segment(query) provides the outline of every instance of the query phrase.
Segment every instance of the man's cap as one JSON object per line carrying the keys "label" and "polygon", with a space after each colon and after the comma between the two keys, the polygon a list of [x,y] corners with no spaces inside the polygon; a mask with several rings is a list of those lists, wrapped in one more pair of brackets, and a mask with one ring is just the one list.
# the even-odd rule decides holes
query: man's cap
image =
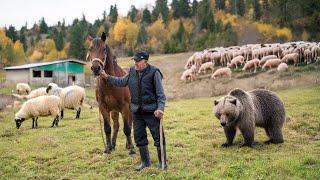
{"label": "man's cap", "polygon": [[149,56],[149,54],[148,53],[143,51],[138,51],[140,52],[136,52],[132,58],[134,60],[140,62],[138,61],[144,60],[148,60]]}

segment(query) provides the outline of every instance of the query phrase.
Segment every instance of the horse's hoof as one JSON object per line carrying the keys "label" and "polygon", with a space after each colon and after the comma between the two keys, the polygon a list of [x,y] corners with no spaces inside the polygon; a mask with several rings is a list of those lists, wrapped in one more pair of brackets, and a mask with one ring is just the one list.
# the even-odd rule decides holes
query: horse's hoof
{"label": "horse's hoof", "polygon": [[137,153],[132,149],[129,150],[129,155],[133,155]]}

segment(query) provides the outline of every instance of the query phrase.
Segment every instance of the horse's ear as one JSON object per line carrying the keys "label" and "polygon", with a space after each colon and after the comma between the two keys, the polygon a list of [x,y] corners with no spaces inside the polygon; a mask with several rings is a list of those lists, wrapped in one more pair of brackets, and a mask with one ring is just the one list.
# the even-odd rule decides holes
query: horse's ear
{"label": "horse's ear", "polygon": [[101,36],[101,40],[105,42],[106,38],[106,33],[104,31]]}
{"label": "horse's ear", "polygon": [[89,35],[87,38],[90,42],[94,39]]}

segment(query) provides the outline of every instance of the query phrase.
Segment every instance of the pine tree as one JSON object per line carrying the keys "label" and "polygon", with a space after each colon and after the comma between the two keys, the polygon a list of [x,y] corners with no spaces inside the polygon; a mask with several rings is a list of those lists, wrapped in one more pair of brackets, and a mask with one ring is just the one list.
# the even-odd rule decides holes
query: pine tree
{"label": "pine tree", "polygon": [[130,11],[128,13],[128,17],[130,18],[131,22],[136,22],[136,17],[137,19],[138,10],[134,7],[136,6],[132,5]]}
{"label": "pine tree", "polygon": [[225,8],[225,0],[215,0],[215,3],[216,9],[220,10],[224,10]]}
{"label": "pine tree", "polygon": [[14,43],[17,39],[18,41],[19,36],[18,38],[18,34],[14,26],[10,25],[8,29],[5,29],[6,33],[5,31],[7,37],[9,37]]}
{"label": "pine tree", "polygon": [[163,21],[165,24],[169,21],[168,20],[169,9],[167,5],[167,0],[156,0],[156,4],[155,7],[152,12],[152,17],[155,22],[158,18],[160,14],[161,14]]}
{"label": "pine tree", "polygon": [[198,4],[197,0],[193,0],[192,5],[192,10],[191,8],[192,12],[192,16],[195,16],[197,12]]}
{"label": "pine tree", "polygon": [[214,17],[212,11],[211,7],[210,9],[210,4],[209,0],[204,0],[200,2],[199,5],[197,12],[197,17],[200,28],[201,29],[207,29],[211,32],[214,32],[215,30],[215,26]]}
{"label": "pine tree", "polygon": [[85,58],[86,52],[84,44],[85,40],[85,35],[81,27],[80,22],[77,22],[76,19],[73,23],[73,25],[70,30],[70,43],[69,56],[77,59],[84,60]]}
{"label": "pine tree", "polygon": [[149,24],[151,23],[151,15],[150,11],[146,8],[147,9],[144,9],[142,14],[142,18],[141,22],[143,22]]}
{"label": "pine tree", "polygon": [[263,7],[263,15],[264,19],[268,20],[269,18],[270,6],[268,0],[263,0],[262,9]]}
{"label": "pine tree", "polygon": [[237,5],[239,12],[238,10],[238,14],[241,16],[244,16],[245,12],[245,4],[244,0],[237,0]]}
{"label": "pine tree", "polygon": [[138,34],[137,41],[138,45],[143,45],[147,43],[148,39],[147,31],[146,31],[144,23],[143,22],[140,26]]}
{"label": "pine tree", "polygon": [[45,21],[44,16],[40,21],[40,33],[48,33],[48,28],[49,30],[48,26]]}
{"label": "pine tree", "polygon": [[23,45],[24,52],[26,52],[28,47],[27,46],[27,40],[25,35],[27,31],[27,27],[26,26],[22,26],[20,30],[19,41],[20,39],[20,41]]}
{"label": "pine tree", "polygon": [[171,7],[171,8],[173,12],[173,18],[177,19],[178,18],[180,17],[180,10],[179,1],[177,0],[172,0]]}
{"label": "pine tree", "polygon": [[112,4],[110,7],[109,17],[111,22],[114,23],[118,22],[117,21],[118,16],[118,12],[116,4],[113,6]]}
{"label": "pine tree", "polygon": [[189,0],[180,0],[179,2],[180,12],[180,16],[183,17],[191,17],[192,12],[191,11]]}
{"label": "pine tree", "polygon": [[254,14],[254,19],[256,20],[260,20],[261,16],[262,16],[261,11],[261,7],[259,1],[260,0],[253,0],[252,4],[253,2]]}

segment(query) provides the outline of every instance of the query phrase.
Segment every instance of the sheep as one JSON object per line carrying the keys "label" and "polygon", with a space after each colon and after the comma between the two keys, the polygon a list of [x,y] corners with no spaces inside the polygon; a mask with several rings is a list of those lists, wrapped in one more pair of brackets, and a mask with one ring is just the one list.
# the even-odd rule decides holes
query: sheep
{"label": "sheep", "polygon": [[41,88],[35,89],[30,92],[31,93],[27,95],[23,95],[13,94],[13,96],[14,96],[21,100],[27,100],[41,96],[46,95],[47,95],[46,88],[42,87]]}
{"label": "sheep", "polygon": [[61,118],[62,120],[63,116],[63,112],[64,108],[71,109],[75,109],[76,111],[76,119],[80,118],[81,108],[82,105],[85,97],[86,96],[84,88],[81,87],[76,85],[69,86],[64,88],[60,88],[57,84],[53,83],[49,83],[47,88],[46,91],[47,93],[51,95],[55,95],[61,98],[62,103]]}
{"label": "sheep", "polygon": [[293,61],[294,65],[297,65],[298,64],[299,56],[297,53],[292,53],[285,55],[281,60],[282,62],[289,63],[289,61]]}
{"label": "sheep", "polygon": [[202,64],[198,72],[199,75],[203,70],[204,72],[205,74],[207,69],[211,69],[212,73],[214,70],[214,63],[212,62],[207,62],[203,64]]}
{"label": "sheep", "polygon": [[267,60],[271,59],[275,59],[278,57],[275,55],[269,55],[264,57],[260,60],[259,65],[261,68]]}
{"label": "sheep", "polygon": [[216,77],[223,77],[223,76],[227,77],[231,77],[231,73],[232,73],[230,68],[226,67],[222,68],[220,68],[215,71],[212,75],[211,78],[216,79]]}
{"label": "sheep", "polygon": [[195,75],[193,71],[193,69],[189,69],[185,70],[182,74],[181,79],[180,77],[181,80],[186,82],[189,78],[191,82],[192,81],[197,78],[195,76]]}
{"label": "sheep", "polygon": [[232,68],[234,66],[235,66],[237,70],[238,67],[238,64],[243,65],[244,63],[244,57],[242,56],[237,56],[230,61],[232,62],[228,64],[227,67]]}
{"label": "sheep", "polygon": [[288,65],[287,64],[282,62],[282,63],[278,65],[277,70],[277,71],[282,72],[289,70],[288,69]]}
{"label": "sheep", "polygon": [[270,69],[274,67],[278,67],[278,66],[281,62],[281,60],[277,58],[275,59],[271,59],[267,60],[265,64],[262,66],[262,70],[265,70],[267,66],[268,67],[270,68]]}
{"label": "sheep", "polygon": [[303,54],[304,55],[304,59],[308,65],[309,64],[310,64],[312,60],[312,52],[308,49],[306,49]]}
{"label": "sheep", "polygon": [[16,128],[19,129],[23,121],[24,121],[30,118],[33,120],[32,127],[33,128],[37,127],[37,121],[39,116],[47,116],[51,115],[54,118],[51,127],[58,126],[59,120],[59,111],[60,113],[62,107],[61,105],[61,101],[59,97],[52,95],[48,95],[44,96],[40,96],[32,99],[30,99],[23,103],[22,107],[21,108],[15,115]]}
{"label": "sheep", "polygon": [[251,60],[247,62],[246,63],[243,68],[242,70],[244,71],[248,70],[250,71],[254,69],[254,73],[256,73],[256,70],[259,65],[259,59],[254,59],[252,60]]}
{"label": "sheep", "polygon": [[26,94],[30,94],[28,93],[32,91],[31,90],[30,86],[26,83],[17,83],[16,88],[16,92],[17,90],[18,94],[21,94],[25,92]]}

